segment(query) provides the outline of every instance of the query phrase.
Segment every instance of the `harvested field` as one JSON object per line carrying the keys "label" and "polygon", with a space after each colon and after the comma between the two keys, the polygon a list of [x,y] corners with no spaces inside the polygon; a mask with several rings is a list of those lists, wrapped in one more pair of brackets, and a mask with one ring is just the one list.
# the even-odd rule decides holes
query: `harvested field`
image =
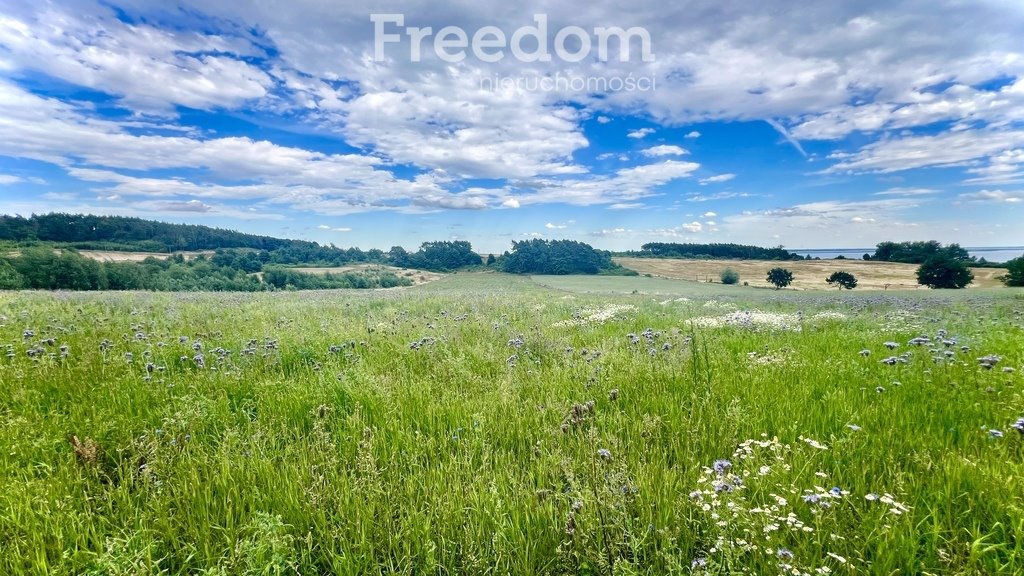
{"label": "harvested field", "polygon": [[[780,266],[793,272],[794,280],[790,288],[804,290],[837,290],[824,281],[834,271],[847,271],[858,279],[858,289],[892,290],[927,289],[916,283],[917,265],[909,264],[855,260],[817,260],[784,262],[751,260],[703,260],[635,258],[614,258],[616,263],[641,273],[659,277],[704,282],[718,282],[721,271],[728,267],[739,273],[741,283],[746,282],[755,287],[771,287],[765,278],[769,269]],[[997,287],[1003,285],[995,278],[1007,272],[1002,268],[971,268],[976,278],[969,288]]]}

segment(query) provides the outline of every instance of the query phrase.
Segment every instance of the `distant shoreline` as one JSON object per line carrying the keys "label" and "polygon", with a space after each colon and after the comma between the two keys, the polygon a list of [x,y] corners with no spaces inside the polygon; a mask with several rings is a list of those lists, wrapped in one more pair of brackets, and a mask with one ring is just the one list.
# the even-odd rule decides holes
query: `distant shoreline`
{"label": "distant shoreline", "polygon": [[[983,257],[990,262],[1005,262],[1014,258],[1024,255],[1024,246],[1009,246],[1005,247],[963,247],[970,255],[979,258]],[[808,255],[825,259],[834,258],[841,255],[847,258],[853,258],[860,259],[864,253],[873,254],[876,248],[806,248],[802,249],[786,249],[790,252],[804,256]]]}

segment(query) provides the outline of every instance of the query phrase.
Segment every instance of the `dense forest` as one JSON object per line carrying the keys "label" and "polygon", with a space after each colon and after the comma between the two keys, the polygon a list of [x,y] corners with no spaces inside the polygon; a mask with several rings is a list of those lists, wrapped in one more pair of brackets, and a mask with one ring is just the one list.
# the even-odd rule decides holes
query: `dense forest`
{"label": "dense forest", "polygon": [[649,243],[641,245],[641,250],[627,253],[631,256],[642,257],[695,259],[737,259],[760,260],[800,260],[804,258],[781,247],[767,248],[749,245],[744,245],[729,243],[713,243],[709,244],[687,243]]}
{"label": "dense forest", "polygon": [[64,243],[81,249],[124,250],[159,252],[210,250],[221,248],[249,248],[271,250],[287,247],[313,247],[316,243],[294,240],[287,240],[198,225],[164,223],[131,217],[52,213],[25,218],[20,216],[0,215],[0,239],[18,242],[35,241]]}

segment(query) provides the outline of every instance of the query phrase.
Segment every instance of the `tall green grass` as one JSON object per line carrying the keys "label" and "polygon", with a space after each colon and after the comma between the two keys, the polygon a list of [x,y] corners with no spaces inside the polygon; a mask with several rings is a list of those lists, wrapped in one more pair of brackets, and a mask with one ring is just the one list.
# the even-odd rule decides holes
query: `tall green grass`
{"label": "tall green grass", "polygon": [[[551,289],[525,279],[489,274],[459,274],[425,287],[397,291],[276,294],[0,294],[0,574],[506,574],[659,574],[689,571],[778,573],[784,563],[809,572],[826,567],[834,573],[1015,574],[1024,570],[1024,437],[1009,425],[1023,415],[1024,301],[1004,294],[804,295],[701,287],[686,300],[627,292],[651,279],[594,279],[594,295],[576,278]],[[692,320],[744,309],[799,315],[798,330],[731,326],[698,329]],[[693,495],[728,478],[708,469],[718,459],[731,460],[731,473],[749,472],[738,490]],[[748,439],[778,443],[777,452],[740,459],[733,452]],[[634,306],[604,322],[573,321],[611,304]],[[957,345],[907,345],[909,339],[943,329]],[[823,507],[803,501],[803,495],[835,487],[846,493]],[[767,531],[774,515],[791,514],[812,531],[786,526]],[[867,495],[888,493],[908,510],[899,514]],[[1003,357],[994,369],[984,370],[975,359],[992,353]],[[955,351],[951,361],[934,362],[932,348]],[[907,364],[885,365],[879,359],[906,352]],[[846,319],[813,316],[825,310],[842,312]]]}

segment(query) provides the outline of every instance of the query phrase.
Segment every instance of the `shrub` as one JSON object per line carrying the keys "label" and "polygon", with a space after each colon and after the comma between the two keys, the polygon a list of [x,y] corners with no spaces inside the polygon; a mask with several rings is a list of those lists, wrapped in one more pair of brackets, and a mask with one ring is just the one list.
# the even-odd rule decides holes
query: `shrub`
{"label": "shrub", "polygon": [[723,284],[732,285],[738,283],[740,278],[739,273],[732,269],[727,267],[722,271],[720,275],[720,279]]}
{"label": "shrub", "polygon": [[1007,286],[1024,286],[1024,255],[1005,262],[1005,266],[1008,270],[1008,273],[998,278]]}
{"label": "shrub", "polygon": [[857,280],[853,274],[843,271],[835,271],[825,280],[829,285],[838,284],[840,290],[844,288],[849,289],[854,289],[857,285]]}
{"label": "shrub", "polygon": [[973,274],[968,268],[964,261],[943,254],[939,254],[928,259],[917,269],[917,278],[919,283],[934,289],[942,289],[946,288],[957,289],[963,288],[973,281]]}
{"label": "shrub", "polygon": [[766,280],[778,289],[784,288],[792,283],[794,277],[791,271],[780,267],[777,267],[770,270],[767,274]]}

